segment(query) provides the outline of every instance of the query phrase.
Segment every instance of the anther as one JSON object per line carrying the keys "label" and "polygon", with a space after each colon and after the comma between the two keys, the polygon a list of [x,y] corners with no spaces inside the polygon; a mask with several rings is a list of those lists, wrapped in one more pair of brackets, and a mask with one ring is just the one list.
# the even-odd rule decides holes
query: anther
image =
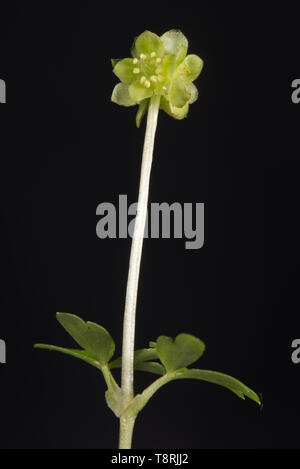
{"label": "anther", "polygon": [[134,75],[135,74],[139,74],[140,73],[140,69],[135,67],[133,70]]}
{"label": "anther", "polygon": [[138,59],[136,58],[134,58],[132,62],[134,63],[132,64],[137,64],[138,63]]}
{"label": "anther", "polygon": [[150,86],[151,85],[149,80],[146,80],[144,84],[146,88],[149,88]]}
{"label": "anther", "polygon": [[150,56],[153,58],[156,56],[156,52],[151,52]]}
{"label": "anther", "polygon": [[157,56],[156,63],[161,63],[162,60],[159,56],[158,58]]}
{"label": "anther", "polygon": [[150,78],[151,81],[155,83],[156,81],[157,83],[157,77],[154,75],[153,74]]}
{"label": "anther", "polygon": [[143,60],[145,60],[147,58],[145,54],[141,53],[143,54],[140,54],[140,58]]}
{"label": "anther", "polygon": [[143,84],[145,83],[146,79],[145,75],[144,77],[143,75],[140,79],[140,83]]}

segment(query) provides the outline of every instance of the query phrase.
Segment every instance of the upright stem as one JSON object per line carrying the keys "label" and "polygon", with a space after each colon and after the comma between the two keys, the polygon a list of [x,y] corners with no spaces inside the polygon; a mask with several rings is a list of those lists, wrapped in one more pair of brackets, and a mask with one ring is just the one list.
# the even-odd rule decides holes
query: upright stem
{"label": "upright stem", "polygon": [[127,417],[121,416],[120,421],[120,425],[119,444],[119,449],[131,449],[132,437],[136,416],[135,415],[131,415]]}
{"label": "upright stem", "polygon": [[[137,211],[131,248],[124,315],[123,332],[122,365],[122,374],[121,385],[124,408],[128,406],[134,395],[133,385],[134,377],[134,348],[136,308],[140,267],[147,212],[149,185],[153,153],[154,141],[160,102],[160,96],[153,95],[149,103],[146,132],[144,144],[142,162],[138,200]],[[120,446],[130,448],[132,432],[135,418],[128,423],[128,418],[121,418],[120,427]],[[126,433],[130,432],[130,436],[124,436],[124,432]]]}

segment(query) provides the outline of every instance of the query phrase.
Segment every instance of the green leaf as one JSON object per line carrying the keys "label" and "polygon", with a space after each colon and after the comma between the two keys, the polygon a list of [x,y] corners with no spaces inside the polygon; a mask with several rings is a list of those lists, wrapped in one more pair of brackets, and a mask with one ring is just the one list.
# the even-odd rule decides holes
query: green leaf
{"label": "green leaf", "polygon": [[174,371],[186,367],[199,359],[205,350],[205,344],[199,339],[189,334],[182,333],[176,336],[174,343],[172,338],[165,336],[160,336],[157,340],[156,348],[159,359],[165,367],[168,372]]}
{"label": "green leaf", "polygon": [[158,56],[162,56],[164,53],[164,49],[162,40],[156,34],[147,30],[135,38],[134,44],[132,48],[132,55],[135,57],[139,57],[141,53],[147,55],[155,52]]}
{"label": "green leaf", "polygon": [[[134,369],[137,370],[150,372],[156,374],[161,375],[165,374],[165,370],[163,366],[159,363],[151,361],[158,358],[157,352],[155,348],[148,349],[141,349],[134,352]],[[109,363],[110,369],[120,368],[122,364],[122,357],[118,357],[118,358]]]}
{"label": "green leaf", "polygon": [[174,54],[176,57],[176,63],[179,64],[183,60],[186,55],[188,47],[188,41],[187,39],[180,30],[173,29],[168,31],[161,36],[161,39],[163,43],[166,53],[170,54]]}
{"label": "green leaf", "polygon": [[132,100],[136,102],[139,102],[143,100],[152,96],[153,94],[153,89],[151,88],[147,88],[144,86],[138,81],[136,81],[129,86],[129,94]]}
{"label": "green leaf", "polygon": [[126,58],[117,62],[113,70],[114,74],[124,83],[130,84],[131,83],[136,79],[136,75],[133,73],[134,67],[135,69],[133,62],[131,58]]}
{"label": "green leaf", "polygon": [[57,313],[57,319],[64,328],[83,349],[91,353],[100,364],[102,366],[108,363],[115,351],[115,345],[113,340],[108,331],[98,324],[91,322],[84,322],[82,319],[75,315],[67,313]]}
{"label": "green leaf", "polygon": [[[159,358],[158,357],[156,349],[141,349],[134,351],[134,363],[135,365],[143,362],[155,359]],[[116,368],[120,368],[122,363],[122,357],[118,357],[109,363],[110,370],[111,369]]]}
{"label": "green leaf", "polygon": [[137,128],[139,128],[142,120],[148,108],[148,106],[149,100],[147,99],[144,100],[139,103],[139,105],[138,110],[136,116],[136,124]]}
{"label": "green leaf", "polygon": [[136,101],[135,103],[131,98],[129,94],[128,84],[122,83],[118,83],[114,88],[111,98],[111,101],[117,104],[124,106],[132,106],[136,105]]}
{"label": "green leaf", "polygon": [[[159,363],[151,361],[158,358],[157,352],[155,348],[151,348],[149,349],[142,349],[134,351],[134,369],[140,371],[146,371],[149,373],[153,373],[157,375],[164,375],[166,371],[164,367]],[[117,368],[121,368],[122,364],[122,357],[119,357],[109,363],[109,369]]]}
{"label": "green leaf", "polygon": [[163,386],[169,382],[179,379],[197,379],[213,383],[227,388],[239,397],[243,399],[247,397],[261,406],[261,401],[256,393],[240,381],[228,375],[218,372],[208,370],[192,369],[182,369],[177,371],[170,371],[157,379],[151,384],[140,394],[136,395],[136,396],[128,408],[139,412],[144,407],[152,396]]}
{"label": "green leaf", "polygon": [[150,361],[146,361],[148,362],[144,362],[138,363],[134,365],[134,369],[139,371],[143,371],[159,375],[164,375],[166,372],[165,368],[159,363]]}
{"label": "green leaf", "polygon": [[228,389],[234,393],[240,398],[245,399],[245,396],[252,400],[260,405],[261,403],[259,396],[252,390],[240,381],[226,374],[219,372],[207,370],[195,369],[189,369],[187,370],[181,370],[176,372],[173,379],[195,379],[202,380],[216,384],[224,387]]}
{"label": "green leaf", "polygon": [[134,363],[136,364],[147,361],[155,359],[159,358],[158,357],[157,350],[152,348],[147,348],[149,349],[143,348],[145,349],[140,349],[135,351],[134,354]]}
{"label": "green leaf", "polygon": [[34,348],[46,349],[47,350],[52,351],[56,351],[75,357],[80,359],[99,369],[101,369],[101,367],[100,363],[96,360],[94,356],[87,351],[83,350],[75,349],[70,349],[52,345],[46,344],[36,343],[38,344],[34,344]]}

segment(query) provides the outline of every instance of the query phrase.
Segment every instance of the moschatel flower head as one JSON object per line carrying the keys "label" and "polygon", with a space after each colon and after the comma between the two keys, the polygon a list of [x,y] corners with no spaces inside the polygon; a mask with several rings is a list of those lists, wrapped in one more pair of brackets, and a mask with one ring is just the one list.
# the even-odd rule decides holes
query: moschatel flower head
{"label": "moschatel flower head", "polygon": [[160,95],[160,108],[173,117],[179,120],[187,116],[189,105],[197,100],[198,92],[193,82],[199,75],[203,66],[203,60],[195,54],[187,55],[188,41],[181,31],[173,29],[165,33],[160,37],[149,31],[144,32],[136,38],[131,50],[132,58],[118,59],[112,59],[113,72],[122,81],[115,86],[112,95],[111,100],[119,105],[128,106],[138,105],[139,107],[136,118],[137,127],[139,127],[142,118],[148,107],[149,99],[154,95]]}

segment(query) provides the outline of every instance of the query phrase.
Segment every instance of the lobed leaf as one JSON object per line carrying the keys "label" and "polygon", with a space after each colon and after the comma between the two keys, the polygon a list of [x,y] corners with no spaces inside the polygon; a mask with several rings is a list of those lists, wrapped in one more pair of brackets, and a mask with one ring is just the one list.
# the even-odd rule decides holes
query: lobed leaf
{"label": "lobed leaf", "polygon": [[57,319],[64,328],[83,349],[88,352],[103,366],[107,364],[113,355],[115,350],[115,345],[113,340],[108,331],[98,324],[91,322],[86,322],[77,316],[69,313],[57,313]]}
{"label": "lobed leaf", "polygon": [[176,372],[173,379],[196,379],[205,381],[213,383],[224,387],[228,389],[234,393],[240,398],[245,399],[245,396],[252,400],[261,406],[261,402],[259,397],[256,393],[243,383],[235,378],[229,375],[219,372],[207,370],[195,369],[187,369],[185,370],[181,370]]}
{"label": "lobed leaf", "polygon": [[174,371],[184,367],[186,367],[198,360],[204,352],[205,348],[205,344],[198,338],[189,334],[183,333],[176,336],[174,342],[172,338],[165,336],[161,336],[157,339],[156,348],[159,359],[165,367],[168,372]]}

